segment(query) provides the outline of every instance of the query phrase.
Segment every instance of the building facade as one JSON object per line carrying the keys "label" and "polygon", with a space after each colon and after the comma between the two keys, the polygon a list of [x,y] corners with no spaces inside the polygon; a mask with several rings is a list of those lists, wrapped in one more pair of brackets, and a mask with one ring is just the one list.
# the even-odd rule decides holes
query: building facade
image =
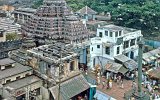
{"label": "building facade", "polygon": [[[108,25],[101,27],[100,26],[97,30],[97,37],[91,39],[90,53],[91,57],[90,67],[93,68],[97,62],[103,63],[106,63],[107,60],[106,59],[110,60],[114,60],[114,57],[120,55],[125,55],[130,58],[133,59],[135,59],[138,55],[138,47],[137,42],[141,39],[142,35],[140,30],[133,29],[129,28],[122,27],[114,25],[110,24],[112,25]],[[105,58],[104,60],[102,59]]]}

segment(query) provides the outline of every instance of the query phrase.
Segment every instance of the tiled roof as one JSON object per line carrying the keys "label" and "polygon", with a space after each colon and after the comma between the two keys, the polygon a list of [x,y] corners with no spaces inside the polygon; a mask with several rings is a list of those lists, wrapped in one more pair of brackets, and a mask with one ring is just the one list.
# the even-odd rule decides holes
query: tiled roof
{"label": "tiled roof", "polygon": [[133,70],[137,68],[138,68],[138,63],[131,59],[132,60],[129,60],[125,62],[124,61],[124,65],[127,66],[125,67],[131,70]]}
{"label": "tiled roof", "polygon": [[1,66],[6,65],[12,64],[16,62],[15,61],[11,59],[7,58],[0,60],[0,64]]}
{"label": "tiled roof", "polygon": [[[80,76],[77,76],[73,78],[62,83],[61,82],[60,88],[60,92],[61,100],[68,100],[73,97],[88,89],[89,88],[89,84],[88,84],[86,79],[85,79],[83,75],[78,75]],[[52,87],[49,89],[56,100],[58,99],[58,85],[53,87]]]}
{"label": "tiled roof", "polygon": [[77,13],[84,14],[96,14],[98,13],[87,6],[84,7],[78,11],[77,12]]}
{"label": "tiled roof", "polygon": [[33,69],[28,66],[25,66],[18,63],[15,63],[15,67],[3,70],[0,70],[0,79],[1,79],[15,75],[29,70],[31,70]]}
{"label": "tiled roof", "polygon": [[18,89],[27,85],[29,85],[36,82],[41,81],[41,79],[35,76],[31,76],[24,78],[10,83],[5,85],[6,86],[8,86],[15,89]]}

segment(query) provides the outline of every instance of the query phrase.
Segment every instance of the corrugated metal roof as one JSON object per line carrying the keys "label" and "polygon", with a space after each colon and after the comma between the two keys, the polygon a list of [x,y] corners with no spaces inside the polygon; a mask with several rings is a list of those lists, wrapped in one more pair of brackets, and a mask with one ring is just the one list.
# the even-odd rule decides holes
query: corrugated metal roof
{"label": "corrugated metal roof", "polygon": [[[61,82],[60,89],[60,96],[61,100],[68,100],[73,97],[88,89],[89,87],[89,85],[87,81],[84,77],[83,75],[78,75],[80,76],[77,76],[73,78],[62,83]],[[49,89],[56,100],[58,99],[58,90],[59,92],[58,88],[58,84],[57,86],[52,87]]]}
{"label": "corrugated metal roof", "polygon": [[155,78],[160,79],[160,68],[156,68],[158,69],[153,69],[148,71],[147,73],[151,78]]}
{"label": "corrugated metal roof", "polygon": [[127,61],[131,59],[124,55],[117,55],[119,56],[115,56],[114,58],[122,62],[122,63]]}
{"label": "corrugated metal roof", "polygon": [[127,68],[131,69],[129,70],[133,70],[137,68],[138,68],[138,63],[131,59],[132,60],[129,60],[123,63],[126,67]]}
{"label": "corrugated metal roof", "polygon": [[113,62],[106,64],[106,70],[116,73],[121,72],[119,73],[125,74],[128,70],[128,69],[123,67],[123,65]]}

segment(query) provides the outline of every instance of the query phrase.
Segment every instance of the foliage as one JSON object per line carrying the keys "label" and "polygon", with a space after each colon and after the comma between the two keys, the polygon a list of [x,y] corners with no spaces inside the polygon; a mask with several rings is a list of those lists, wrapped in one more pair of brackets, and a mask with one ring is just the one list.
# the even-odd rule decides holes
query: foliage
{"label": "foliage", "polygon": [[[130,27],[138,29],[140,29],[144,32],[150,35],[152,35],[160,31],[160,0],[66,0],[69,5],[73,10],[74,11],[76,11],[80,9],[86,5],[93,9],[99,13],[103,12],[105,13],[110,12],[112,16],[112,20],[113,20],[115,24],[123,26]],[[42,2],[42,0],[38,0],[40,1]],[[42,4],[41,3],[37,3],[40,4]],[[146,35],[145,33],[144,35]]]}
{"label": "foliage", "polygon": [[43,4],[43,0],[37,0],[37,2],[36,0],[32,6],[32,8],[33,8],[37,9],[39,6]]}
{"label": "foliage", "polygon": [[18,37],[17,33],[7,33],[6,36],[6,40],[13,40],[18,39]]}

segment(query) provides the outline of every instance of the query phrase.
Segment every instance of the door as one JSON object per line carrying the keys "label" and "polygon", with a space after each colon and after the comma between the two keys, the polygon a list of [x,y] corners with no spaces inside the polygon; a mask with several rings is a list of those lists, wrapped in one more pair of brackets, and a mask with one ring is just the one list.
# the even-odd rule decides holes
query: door
{"label": "door", "polygon": [[134,59],[134,53],[135,52],[131,51],[130,56],[131,59]]}

